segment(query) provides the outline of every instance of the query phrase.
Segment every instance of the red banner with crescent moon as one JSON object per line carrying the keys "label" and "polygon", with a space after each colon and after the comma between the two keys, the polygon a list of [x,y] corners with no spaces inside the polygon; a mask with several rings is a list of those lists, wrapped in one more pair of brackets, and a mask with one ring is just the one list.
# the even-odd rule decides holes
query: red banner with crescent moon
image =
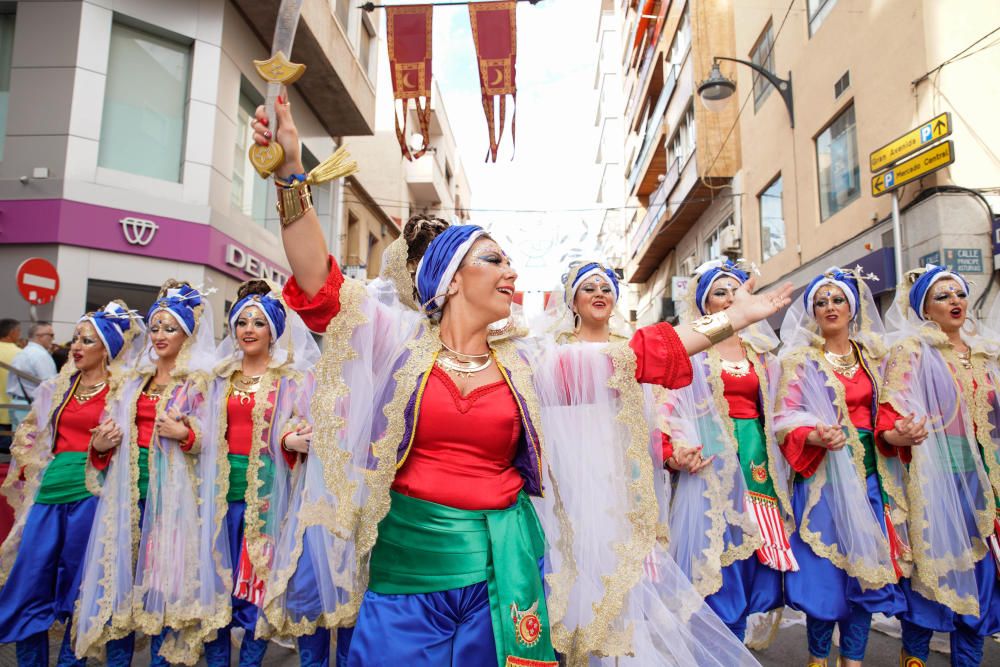
{"label": "red banner with crescent moon", "polygon": [[482,98],[490,139],[490,146],[486,161],[496,161],[499,143],[503,135],[506,113],[506,95],[511,95],[515,108],[512,114],[511,126],[512,144],[515,138],[516,118],[516,85],[515,80],[516,58],[516,3],[512,0],[469,4],[469,10],[473,36],[478,60]]}
{"label": "red banner with crescent moon", "polygon": [[[400,108],[396,110],[396,132],[403,156],[410,160],[418,158],[426,152],[430,129],[432,73],[432,23],[433,5],[393,6],[386,7],[387,23],[387,39],[391,76],[395,100],[401,100],[402,123],[400,119]],[[411,152],[406,135],[407,118],[411,100],[414,101],[424,145],[415,152]]]}

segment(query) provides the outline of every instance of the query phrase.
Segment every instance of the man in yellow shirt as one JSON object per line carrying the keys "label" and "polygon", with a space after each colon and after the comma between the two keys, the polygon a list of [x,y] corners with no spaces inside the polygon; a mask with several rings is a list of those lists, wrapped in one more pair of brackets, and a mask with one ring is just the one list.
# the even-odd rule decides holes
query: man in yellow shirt
{"label": "man in yellow shirt", "polygon": [[[0,320],[0,362],[10,365],[14,357],[20,350],[17,344],[20,338],[21,332],[20,324],[17,320],[6,318]],[[9,433],[11,429],[11,418],[7,409],[0,409],[0,452],[8,454],[12,438]],[[7,404],[11,402],[6,390],[8,374],[6,367],[0,366],[0,404]]]}

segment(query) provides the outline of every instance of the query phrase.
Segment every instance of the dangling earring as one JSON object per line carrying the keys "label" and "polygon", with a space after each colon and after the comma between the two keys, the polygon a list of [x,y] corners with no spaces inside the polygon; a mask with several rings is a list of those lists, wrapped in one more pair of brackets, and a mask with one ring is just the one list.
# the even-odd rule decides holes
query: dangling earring
{"label": "dangling earring", "polygon": [[513,328],[512,317],[509,317],[504,320],[504,326],[496,328],[490,327],[487,328],[487,339],[495,339],[503,337],[509,334]]}
{"label": "dangling earring", "polygon": [[421,310],[428,318],[442,311],[444,304],[438,306],[436,305],[432,308],[428,309],[429,304],[434,304],[437,299],[442,298],[446,301],[448,297],[452,295],[449,291],[435,296],[421,304]]}
{"label": "dangling earring", "polygon": [[578,312],[574,312],[574,333],[578,333],[582,326],[582,318]]}

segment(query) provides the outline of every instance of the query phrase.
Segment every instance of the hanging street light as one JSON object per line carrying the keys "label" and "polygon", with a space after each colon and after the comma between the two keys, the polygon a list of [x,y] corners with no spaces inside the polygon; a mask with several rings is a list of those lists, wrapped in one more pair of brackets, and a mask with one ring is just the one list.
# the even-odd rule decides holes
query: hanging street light
{"label": "hanging street light", "polygon": [[735,92],[736,83],[722,74],[718,62],[724,60],[742,64],[749,67],[765,78],[781,95],[789,114],[790,126],[794,129],[794,119],[791,80],[791,72],[787,79],[781,79],[771,72],[753,62],[734,58],[716,56],[713,60],[712,68],[707,79],[700,82],[697,88],[698,93],[706,109],[713,112],[719,112],[725,107],[726,101]]}

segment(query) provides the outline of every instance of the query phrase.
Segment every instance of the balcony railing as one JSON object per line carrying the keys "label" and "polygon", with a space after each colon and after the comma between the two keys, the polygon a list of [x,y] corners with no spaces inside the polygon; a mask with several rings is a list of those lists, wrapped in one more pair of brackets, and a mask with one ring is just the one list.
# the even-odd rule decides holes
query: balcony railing
{"label": "balcony railing", "polygon": [[657,50],[655,44],[650,44],[647,47],[641,64],[638,71],[637,79],[634,90],[635,94],[630,101],[626,116],[627,120],[630,125],[634,120],[640,101],[644,96],[644,92],[648,83],[647,79],[652,69],[653,57]]}
{"label": "balcony railing", "polygon": [[637,227],[630,243],[630,258],[634,258],[664,215],[668,207],[668,196],[679,180],[680,165],[679,160],[675,160],[668,169],[663,182],[656,189],[650,197],[650,202],[643,219]]}
{"label": "balcony railing", "polygon": [[669,74],[655,106],[644,136],[637,160],[632,166],[629,178],[629,191],[633,192],[639,179],[648,158],[655,145],[655,138],[664,121],[665,113],[667,105],[677,84],[677,67],[671,67]]}

